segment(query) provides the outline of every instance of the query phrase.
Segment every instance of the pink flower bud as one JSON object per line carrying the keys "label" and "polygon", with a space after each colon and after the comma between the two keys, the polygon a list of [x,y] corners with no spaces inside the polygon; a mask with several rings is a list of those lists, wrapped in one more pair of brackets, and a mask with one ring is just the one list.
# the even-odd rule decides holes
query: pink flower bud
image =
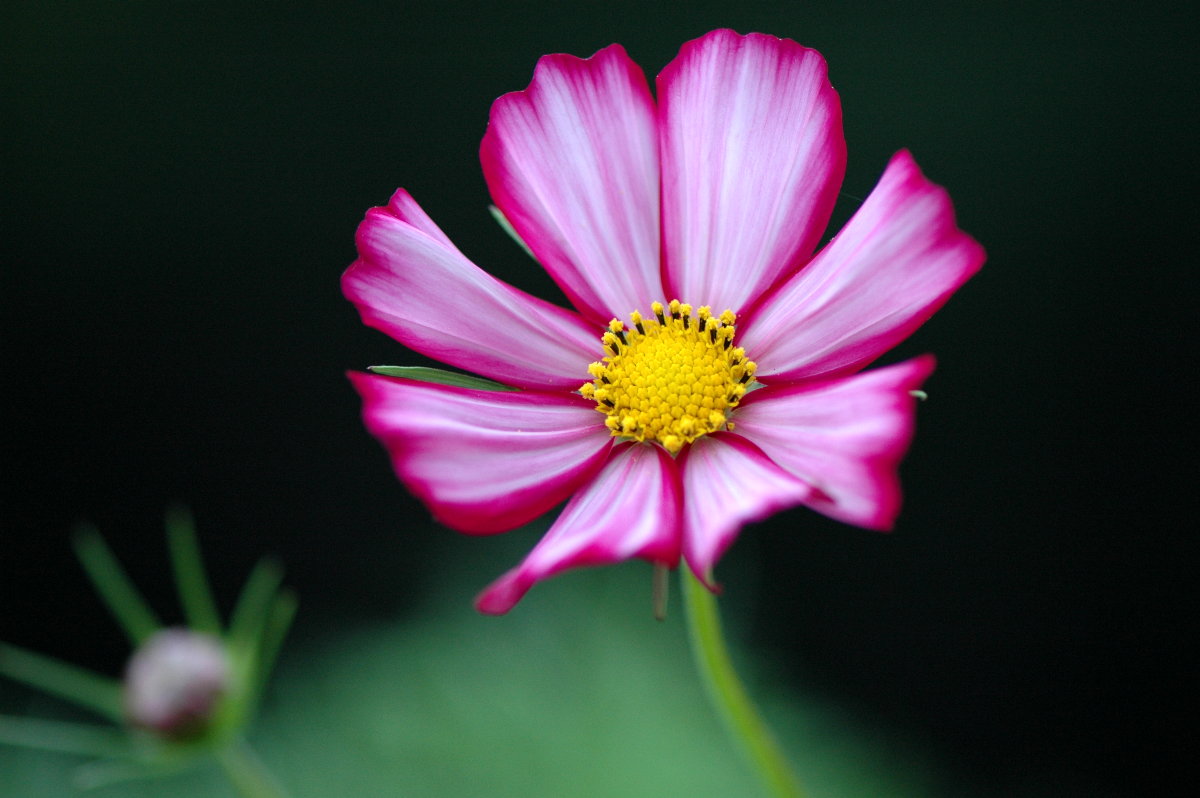
{"label": "pink flower bud", "polygon": [[168,739],[177,740],[199,736],[209,727],[219,701],[229,687],[231,672],[229,660],[221,641],[215,637],[181,628],[170,628],[156,633],[137,650],[127,665],[124,683],[124,701],[127,718],[132,725],[150,730]]}

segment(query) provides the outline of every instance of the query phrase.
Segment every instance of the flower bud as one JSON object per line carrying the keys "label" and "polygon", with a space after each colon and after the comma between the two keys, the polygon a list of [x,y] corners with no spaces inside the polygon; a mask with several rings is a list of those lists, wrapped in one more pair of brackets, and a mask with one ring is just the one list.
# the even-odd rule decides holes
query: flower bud
{"label": "flower bud", "polygon": [[124,681],[124,702],[126,715],[131,724],[172,740],[190,739],[203,734],[209,727],[221,698],[229,688],[231,675],[229,659],[221,641],[213,636],[181,628],[170,628],[156,633],[140,646],[128,663]]}

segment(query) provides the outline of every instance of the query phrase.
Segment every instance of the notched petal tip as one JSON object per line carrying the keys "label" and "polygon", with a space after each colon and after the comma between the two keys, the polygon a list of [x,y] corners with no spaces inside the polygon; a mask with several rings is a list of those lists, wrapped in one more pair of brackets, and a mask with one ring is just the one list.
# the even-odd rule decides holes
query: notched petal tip
{"label": "notched petal tip", "polygon": [[978,271],[986,260],[986,250],[975,238],[958,226],[957,215],[952,198],[945,187],[929,179],[921,168],[910,150],[902,147],[889,160],[883,175],[895,174],[897,182],[914,194],[926,191],[937,197],[937,201],[942,209],[941,225],[950,234],[962,239],[961,244],[972,252],[972,257],[966,259],[964,269],[969,276]]}
{"label": "notched petal tip", "polygon": [[907,149],[894,154],[877,184],[843,229],[804,268],[773,291],[754,312],[742,334],[743,345],[757,356],[759,378],[764,382],[806,380],[856,372],[904,340],[929,319],[982,265],[986,254],[976,240],[958,228],[952,202],[946,190],[926,178]]}
{"label": "notched petal tip", "polygon": [[847,377],[831,378],[788,386],[769,387],[755,393],[739,408],[738,429],[789,474],[814,488],[803,504],[838,521],[881,532],[892,530],[902,503],[898,467],[913,437],[917,400],[911,395],[933,371],[936,360],[929,354],[904,362]]}
{"label": "notched petal tip", "polygon": [[363,425],[386,449],[398,478],[447,526],[472,534],[503,532],[527,522],[549,510],[569,496],[605,463],[612,441],[590,404],[578,396],[526,391],[486,391],[355,372],[348,375],[363,399]]}
{"label": "notched petal tip", "polygon": [[673,568],[680,558],[681,487],[675,461],[659,447],[642,444],[620,444],[601,471],[572,498],[546,534],[517,567],[504,574],[481,593],[475,606],[486,614],[502,614],[512,608],[533,585],[570,569],[612,564],[633,558]]}
{"label": "notched petal tip", "polygon": [[820,54],[795,42],[761,34],[740,35],[730,30],[718,30],[684,45],[677,57],[657,76],[663,168],[663,259],[669,294],[702,298],[713,305],[749,311],[768,288],[809,260],[828,223],[844,174],[846,160],[840,100],[829,82],[827,66]]}
{"label": "notched petal tip", "polygon": [[716,596],[722,596],[725,590],[724,585],[716,580],[713,571],[713,567],[706,568],[704,573],[700,573],[689,563],[687,567],[699,582],[711,593]]}
{"label": "notched petal tip", "polygon": [[735,47],[750,44],[771,48],[813,53],[824,63],[825,59],[817,50],[800,44],[793,39],[755,31],[743,34],[731,28],[717,28],[691,40],[684,42],[680,49],[680,55],[693,49],[709,46]]}
{"label": "notched petal tip", "polygon": [[489,275],[461,254],[405,192],[396,194],[392,206],[370,209],[355,234],[359,257],[341,277],[342,293],[357,307],[364,323],[433,359],[510,385],[535,389],[576,387],[595,348],[595,331],[576,314],[525,293]]}
{"label": "notched petal tip", "polygon": [[502,615],[508,613],[520,601],[536,581],[522,575],[520,568],[514,568],[493,582],[477,595],[475,602],[475,607],[480,613],[490,615]]}
{"label": "notched petal tip", "polygon": [[637,66],[628,55],[624,47],[618,43],[612,43],[595,51],[592,55],[583,57],[568,53],[549,53],[540,57],[535,66],[532,78],[525,88],[504,93],[493,102],[493,107],[507,99],[537,91],[540,83],[544,78],[547,70],[567,69],[572,70],[594,66],[609,59],[617,59]]}
{"label": "notched petal tip", "polygon": [[734,541],[744,525],[763,519],[776,512],[809,501],[813,493],[811,487],[777,465],[752,441],[737,433],[719,432],[694,442],[681,458],[682,481],[687,499],[684,518],[683,555],[692,571],[710,590],[719,591],[719,586],[711,577],[716,563]]}
{"label": "notched petal tip", "polygon": [[659,266],[659,170],[654,101],[642,71],[619,44],[603,48],[587,59],[565,54],[551,54],[540,59],[527,89],[502,95],[493,103],[480,149],[481,164],[492,199],[518,235],[579,311],[598,323],[605,323],[615,309],[631,308],[662,291]]}

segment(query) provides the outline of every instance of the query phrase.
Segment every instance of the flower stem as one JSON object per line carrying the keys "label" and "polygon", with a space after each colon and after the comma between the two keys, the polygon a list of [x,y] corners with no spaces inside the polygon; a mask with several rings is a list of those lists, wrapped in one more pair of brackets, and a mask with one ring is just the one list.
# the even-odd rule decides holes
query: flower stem
{"label": "flower stem", "polygon": [[686,567],[681,567],[684,601],[687,608],[687,624],[694,658],[710,699],[726,728],[761,779],[769,794],[778,798],[801,798],[804,794],[795,775],[766,724],[762,719],[748,696],[732,665],[722,633],[716,598]]}
{"label": "flower stem", "polygon": [[287,794],[262,762],[244,741],[239,740],[217,751],[216,757],[222,769],[237,792],[243,798],[287,798]]}

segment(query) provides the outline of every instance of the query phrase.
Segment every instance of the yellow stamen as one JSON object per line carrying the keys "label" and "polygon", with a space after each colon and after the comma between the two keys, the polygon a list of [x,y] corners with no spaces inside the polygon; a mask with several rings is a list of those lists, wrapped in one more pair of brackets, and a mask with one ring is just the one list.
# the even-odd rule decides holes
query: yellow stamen
{"label": "yellow stamen", "polygon": [[733,428],[729,416],[746,392],[757,368],[741,347],[733,347],[736,315],[728,309],[715,318],[708,306],[701,306],[694,315],[692,306],[674,299],[665,306],[660,302],[651,303],[652,318],[648,319],[635,310],[630,315],[631,328],[614,318],[600,340],[606,352],[603,360],[587,367],[592,380],[579,389],[583,397],[597,401],[597,410],[606,414],[605,422],[612,435],[639,441],[656,442],[673,454],[707,433]]}

